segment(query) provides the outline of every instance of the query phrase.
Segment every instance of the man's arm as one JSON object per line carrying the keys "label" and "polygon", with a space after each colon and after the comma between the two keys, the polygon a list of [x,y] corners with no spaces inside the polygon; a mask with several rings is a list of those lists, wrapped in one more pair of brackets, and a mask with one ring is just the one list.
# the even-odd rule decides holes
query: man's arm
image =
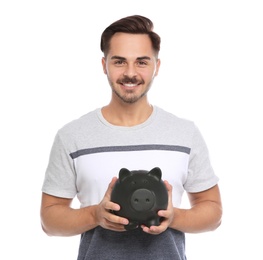
{"label": "man's arm", "polygon": [[207,190],[201,192],[193,193],[188,193],[189,200],[191,205],[191,209],[186,209],[174,208],[172,205],[172,186],[166,182],[167,189],[169,194],[169,203],[167,210],[162,210],[158,212],[159,216],[164,217],[164,221],[162,222],[160,226],[153,226],[149,228],[143,226],[143,230],[148,233],[154,234],[158,234],[164,231],[169,227],[186,233],[196,233],[210,231],[215,230],[221,224],[222,212],[222,207],[219,189],[217,185]]}
{"label": "man's arm", "polygon": [[191,209],[180,210],[178,209],[174,209],[174,219],[170,226],[183,232],[192,233],[204,232],[209,231],[215,230],[216,228],[220,226],[221,222],[222,214],[222,207],[219,189],[217,185],[205,191],[194,193],[188,193],[189,200],[191,205]]}
{"label": "man's arm", "polygon": [[111,183],[110,183],[108,188],[102,201],[98,205],[94,205],[77,209],[71,208],[72,199],[61,198],[42,193],[41,212],[41,222],[44,232],[51,236],[68,236],[77,235],[83,233],[96,227],[99,225],[105,228],[116,231],[125,231],[124,225],[128,224],[128,220],[115,215],[110,212],[112,210],[119,210],[120,206],[110,201],[110,197],[111,191],[116,180],[114,177]]}

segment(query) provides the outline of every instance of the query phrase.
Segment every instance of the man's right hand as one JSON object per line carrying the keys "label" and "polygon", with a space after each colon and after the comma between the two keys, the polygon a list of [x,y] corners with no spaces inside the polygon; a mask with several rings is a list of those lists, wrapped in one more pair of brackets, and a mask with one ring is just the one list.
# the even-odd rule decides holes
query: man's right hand
{"label": "man's right hand", "polygon": [[102,201],[96,206],[95,214],[95,218],[97,222],[97,224],[106,229],[122,232],[120,231],[126,231],[124,225],[127,225],[129,223],[128,219],[118,216],[112,213],[112,211],[116,211],[120,210],[120,205],[119,205],[115,203],[111,202],[110,197],[111,197],[111,193],[116,181],[117,181],[117,177],[114,177],[110,183]]}

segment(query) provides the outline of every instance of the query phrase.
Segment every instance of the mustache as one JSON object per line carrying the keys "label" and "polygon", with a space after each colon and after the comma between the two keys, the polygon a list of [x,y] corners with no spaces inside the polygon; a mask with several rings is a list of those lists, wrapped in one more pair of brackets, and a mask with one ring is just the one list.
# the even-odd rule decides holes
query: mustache
{"label": "mustache", "polygon": [[131,77],[129,77],[125,75],[124,77],[118,80],[117,81],[118,84],[126,84],[130,83],[133,84],[144,83],[143,81],[139,81],[136,77],[137,76]]}

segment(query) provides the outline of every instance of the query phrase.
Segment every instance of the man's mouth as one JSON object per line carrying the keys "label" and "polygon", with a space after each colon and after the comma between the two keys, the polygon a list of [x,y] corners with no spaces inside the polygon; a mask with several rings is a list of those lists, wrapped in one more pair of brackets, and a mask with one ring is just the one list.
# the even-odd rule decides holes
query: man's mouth
{"label": "man's mouth", "polygon": [[122,83],[123,86],[128,88],[132,88],[137,86],[139,84],[129,83]]}
{"label": "man's mouth", "polygon": [[128,88],[133,88],[138,86],[144,83],[144,82],[139,80],[135,77],[129,77],[125,76],[121,79],[117,80],[117,83],[122,85],[123,87]]}

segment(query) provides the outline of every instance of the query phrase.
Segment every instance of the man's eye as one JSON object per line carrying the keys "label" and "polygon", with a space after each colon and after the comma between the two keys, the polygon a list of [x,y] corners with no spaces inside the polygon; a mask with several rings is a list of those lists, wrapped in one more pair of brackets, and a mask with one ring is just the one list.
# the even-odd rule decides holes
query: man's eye
{"label": "man's eye", "polygon": [[138,65],[141,66],[146,66],[148,64],[144,61],[138,61]]}
{"label": "man's eye", "polygon": [[120,60],[118,60],[113,63],[116,65],[123,65],[124,63],[124,61]]}

